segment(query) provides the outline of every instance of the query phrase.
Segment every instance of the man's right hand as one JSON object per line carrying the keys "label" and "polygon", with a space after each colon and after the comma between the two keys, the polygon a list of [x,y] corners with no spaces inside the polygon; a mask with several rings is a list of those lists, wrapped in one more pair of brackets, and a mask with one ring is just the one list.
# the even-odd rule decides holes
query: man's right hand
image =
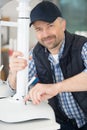
{"label": "man's right hand", "polygon": [[15,73],[19,71],[24,69],[27,65],[27,60],[23,58],[23,54],[21,52],[17,51],[13,52],[12,56],[11,56],[9,64],[10,70],[10,71]]}
{"label": "man's right hand", "polygon": [[28,60],[24,59],[23,55],[24,57],[23,53],[22,53],[18,51],[14,51],[10,59],[9,64],[10,71],[9,72],[8,80],[10,84],[10,86],[14,89],[16,89],[16,80],[17,72],[21,70],[25,69],[25,68],[27,65],[27,61]]}

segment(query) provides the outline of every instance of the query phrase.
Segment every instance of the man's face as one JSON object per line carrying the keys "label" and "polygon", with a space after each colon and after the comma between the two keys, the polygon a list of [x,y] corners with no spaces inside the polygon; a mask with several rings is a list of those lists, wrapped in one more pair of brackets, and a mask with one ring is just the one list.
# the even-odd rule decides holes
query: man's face
{"label": "man's face", "polygon": [[33,25],[35,29],[36,33],[36,36],[39,42],[50,51],[53,52],[51,51],[57,48],[59,48],[60,44],[64,38],[65,24],[65,20],[61,18],[57,18],[53,23],[50,23],[42,21],[36,21]]}

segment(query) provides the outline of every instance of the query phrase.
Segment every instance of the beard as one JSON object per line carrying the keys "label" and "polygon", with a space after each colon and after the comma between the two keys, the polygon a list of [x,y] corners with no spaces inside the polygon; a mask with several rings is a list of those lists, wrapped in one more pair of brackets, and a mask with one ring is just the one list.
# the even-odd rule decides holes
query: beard
{"label": "beard", "polygon": [[60,43],[60,41],[59,43],[55,35],[51,35],[53,36],[49,36],[41,39],[41,44],[49,50],[49,49],[53,49],[57,47]]}

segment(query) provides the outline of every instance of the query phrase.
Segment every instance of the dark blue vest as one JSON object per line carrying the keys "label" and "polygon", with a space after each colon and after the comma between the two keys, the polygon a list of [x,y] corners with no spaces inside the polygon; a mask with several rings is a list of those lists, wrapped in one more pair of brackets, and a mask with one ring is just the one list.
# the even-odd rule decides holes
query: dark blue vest
{"label": "dark blue vest", "polygon": [[[78,74],[83,71],[85,67],[84,66],[81,56],[81,50],[84,43],[87,42],[87,38],[73,34],[70,34],[70,33],[66,31],[65,34],[65,44],[63,54],[60,60],[60,66],[62,70],[64,78],[66,79],[75,75]],[[45,83],[50,84],[48,83],[53,83],[52,72],[50,64],[48,60],[49,52],[45,50],[45,48],[40,44],[38,42],[34,49],[33,53],[33,57],[35,62],[38,78],[39,77],[41,83]],[[58,100],[56,96],[49,100],[49,103],[52,107],[54,109],[57,122],[61,123],[66,121],[67,120],[68,120],[67,116],[64,114],[60,107],[58,103]],[[75,99],[78,103],[81,108],[87,117],[87,92],[74,92],[72,93]]]}

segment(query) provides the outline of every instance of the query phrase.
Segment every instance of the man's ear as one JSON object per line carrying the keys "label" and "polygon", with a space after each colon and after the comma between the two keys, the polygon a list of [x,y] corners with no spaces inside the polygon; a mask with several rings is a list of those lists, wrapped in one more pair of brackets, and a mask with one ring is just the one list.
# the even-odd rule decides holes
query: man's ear
{"label": "man's ear", "polygon": [[66,20],[64,18],[62,22],[63,31],[67,30],[66,29]]}

